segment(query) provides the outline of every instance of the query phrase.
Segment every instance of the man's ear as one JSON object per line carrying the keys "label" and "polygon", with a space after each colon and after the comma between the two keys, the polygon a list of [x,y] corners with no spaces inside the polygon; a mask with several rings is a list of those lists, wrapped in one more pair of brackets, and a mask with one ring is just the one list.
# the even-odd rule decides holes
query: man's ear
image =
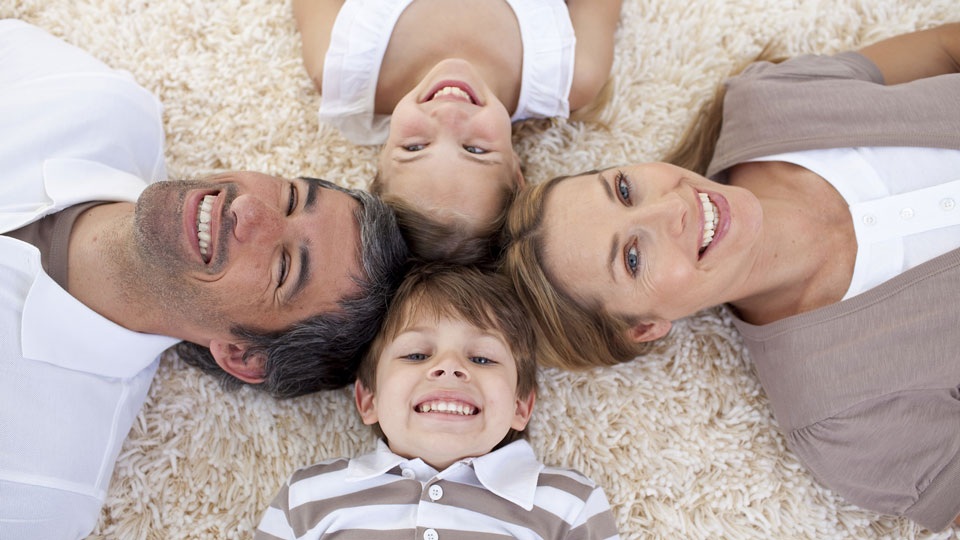
{"label": "man's ear", "polygon": [[653,341],[660,338],[667,334],[672,326],[671,322],[663,319],[659,319],[651,322],[641,322],[632,327],[627,329],[627,334],[630,340],[637,343]]}
{"label": "man's ear", "polygon": [[209,343],[209,349],[216,362],[223,370],[244,382],[255,384],[262,383],[265,378],[265,357],[261,353],[248,358],[243,358],[248,346],[215,339]]}
{"label": "man's ear", "polygon": [[517,397],[517,408],[512,422],[510,427],[517,431],[522,431],[526,426],[531,416],[535,401],[535,390],[531,390],[529,394],[525,399]]}
{"label": "man's ear", "polygon": [[374,401],[374,393],[365,387],[358,378],[355,382],[355,401],[357,409],[365,425],[371,425],[378,422],[378,418]]}

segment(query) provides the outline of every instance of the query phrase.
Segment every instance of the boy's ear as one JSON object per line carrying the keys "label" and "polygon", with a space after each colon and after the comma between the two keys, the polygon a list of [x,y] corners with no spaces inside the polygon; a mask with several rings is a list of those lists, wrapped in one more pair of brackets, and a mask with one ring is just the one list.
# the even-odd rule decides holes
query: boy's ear
{"label": "boy's ear", "polygon": [[630,328],[626,331],[629,339],[636,343],[653,341],[662,337],[668,333],[672,326],[671,322],[663,319],[659,319],[651,322],[641,322]]}
{"label": "boy's ear", "polygon": [[209,349],[216,362],[224,371],[245,382],[253,384],[263,383],[265,377],[265,355],[257,354],[245,359],[244,354],[247,349],[246,345],[215,339],[210,341]]}
{"label": "boy's ear", "polygon": [[362,420],[365,425],[371,425],[378,422],[378,418],[374,401],[374,393],[365,387],[358,378],[355,382],[355,403]]}
{"label": "boy's ear", "polygon": [[529,394],[525,399],[517,397],[517,408],[512,422],[510,427],[517,431],[522,431],[526,426],[531,416],[535,401],[535,390],[531,390]]}

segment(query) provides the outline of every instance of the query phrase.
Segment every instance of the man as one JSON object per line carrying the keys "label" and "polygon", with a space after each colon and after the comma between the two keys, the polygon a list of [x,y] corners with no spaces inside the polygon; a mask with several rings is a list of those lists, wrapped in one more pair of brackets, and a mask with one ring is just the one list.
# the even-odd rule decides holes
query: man
{"label": "man", "polygon": [[0,221],[0,538],[83,538],[94,528],[120,447],[144,399],[162,351],[174,344],[186,359],[234,384],[243,381],[283,398],[350,383],[359,353],[376,331],[407,254],[392,216],[377,198],[314,179],[282,179],[255,173],[228,173],[197,182],[155,182],[165,179],[160,102],[124,72],[112,70],[83,52],[21,21],[0,20]]}

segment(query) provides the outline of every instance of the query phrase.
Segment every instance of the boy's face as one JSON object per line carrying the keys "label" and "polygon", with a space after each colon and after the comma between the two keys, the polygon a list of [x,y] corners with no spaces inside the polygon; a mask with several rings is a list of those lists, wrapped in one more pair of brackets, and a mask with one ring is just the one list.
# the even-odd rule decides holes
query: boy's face
{"label": "boy's face", "polygon": [[522,399],[517,397],[517,369],[513,355],[499,332],[482,330],[460,319],[437,318],[431,313],[416,315],[395,339],[386,345],[380,357],[376,374],[376,394],[372,393],[358,381],[355,386],[357,407],[365,424],[379,423],[393,453],[410,458],[419,457],[439,471],[460,459],[488,453],[505,437],[510,428],[522,431],[528,422],[535,398],[533,391]]}
{"label": "boy's face", "polygon": [[503,193],[513,189],[522,182],[518,159],[512,147],[510,117],[504,107],[469,62],[458,59],[449,59],[438,63],[411,92],[398,103],[392,115],[389,137],[380,154],[380,164],[384,194],[392,194],[427,212],[442,210],[465,219],[470,228],[482,228],[492,222],[502,206]]}

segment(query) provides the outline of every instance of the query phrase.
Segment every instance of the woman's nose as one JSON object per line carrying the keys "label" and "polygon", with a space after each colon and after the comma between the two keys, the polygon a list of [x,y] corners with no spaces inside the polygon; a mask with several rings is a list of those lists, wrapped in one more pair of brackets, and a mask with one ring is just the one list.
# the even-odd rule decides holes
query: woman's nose
{"label": "woman's nose", "polygon": [[230,209],[235,218],[234,234],[238,241],[244,243],[260,241],[267,241],[277,238],[282,230],[282,219],[278,209],[268,205],[258,198],[250,195],[245,194],[236,198],[233,202]]}
{"label": "woman's nose", "polygon": [[679,195],[675,193],[670,193],[653,200],[647,200],[637,207],[640,222],[649,227],[659,228],[671,236],[680,236],[685,228],[686,216],[688,209],[686,205]]}

